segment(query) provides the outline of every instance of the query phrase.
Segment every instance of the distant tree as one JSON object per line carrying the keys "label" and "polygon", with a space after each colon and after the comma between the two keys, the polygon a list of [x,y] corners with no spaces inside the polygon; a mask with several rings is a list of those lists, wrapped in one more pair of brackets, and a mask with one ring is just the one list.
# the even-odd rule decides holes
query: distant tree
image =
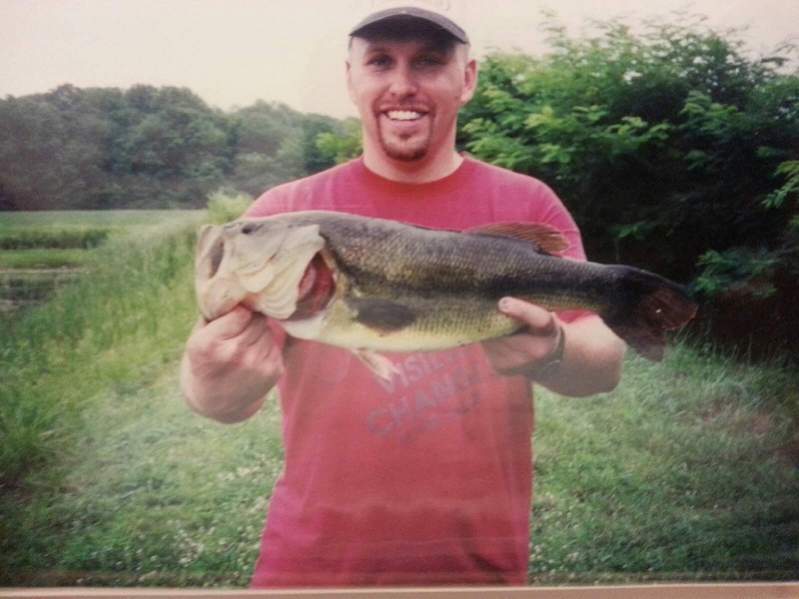
{"label": "distant tree", "polygon": [[329,162],[338,164],[356,157],[362,153],[362,141],[360,121],[354,118],[350,118],[342,122],[337,131],[320,133],[316,138],[315,142],[319,151]]}
{"label": "distant tree", "polygon": [[335,164],[334,159],[321,151],[316,142],[318,136],[325,133],[337,134],[342,128],[341,121],[324,115],[300,113],[283,104],[258,102],[252,106],[237,110],[232,116],[236,120],[239,133],[238,149],[234,175],[229,179],[232,186],[253,195],[258,195],[265,190],[277,184],[325,169]]}
{"label": "distant tree", "polygon": [[0,100],[0,205],[7,209],[30,210],[84,208],[203,206],[208,192],[221,184],[232,169],[237,139],[235,127],[227,116],[206,106],[196,95],[186,89],[137,86],[126,92],[114,89],[81,89],[65,84],[49,93]]}
{"label": "distant tree", "polygon": [[305,174],[299,141],[302,134],[302,114],[283,104],[258,101],[254,105],[235,111],[230,117],[235,120],[239,138],[234,170],[228,182],[234,188],[256,196],[272,186]]}
{"label": "distant tree", "polygon": [[340,131],[340,122],[330,117],[316,114],[310,114],[305,117],[302,127],[303,131],[302,136],[302,151],[305,170],[310,173],[318,172],[335,165],[335,161],[328,156],[321,152],[317,144],[318,135],[334,133]]}
{"label": "distant tree", "polygon": [[[211,109],[190,90],[174,88],[152,88],[148,86],[136,86],[125,94],[124,112],[115,114],[115,120],[124,126],[116,130],[120,133],[111,140],[109,153],[113,158],[111,169],[122,176],[121,184],[128,188],[133,204],[146,205],[154,193],[168,205],[203,206],[210,191],[224,183],[226,177],[232,172],[238,133],[235,126],[225,114]],[[157,186],[161,188],[161,194],[153,188]]]}
{"label": "distant tree", "polygon": [[103,188],[106,183],[102,167],[104,149],[103,141],[108,129],[97,102],[98,98],[82,92],[73,86],[64,85],[45,96],[33,96],[23,99],[8,98],[0,103],[0,203],[14,209],[35,210],[54,208],[81,208],[87,194]]}

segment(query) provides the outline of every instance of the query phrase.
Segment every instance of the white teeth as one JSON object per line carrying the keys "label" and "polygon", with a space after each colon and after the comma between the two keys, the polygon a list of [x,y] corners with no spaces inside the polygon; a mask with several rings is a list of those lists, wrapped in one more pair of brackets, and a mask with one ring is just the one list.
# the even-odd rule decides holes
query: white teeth
{"label": "white teeth", "polygon": [[402,121],[415,120],[421,118],[423,114],[415,111],[393,110],[395,111],[388,111],[387,116],[392,120],[398,120]]}

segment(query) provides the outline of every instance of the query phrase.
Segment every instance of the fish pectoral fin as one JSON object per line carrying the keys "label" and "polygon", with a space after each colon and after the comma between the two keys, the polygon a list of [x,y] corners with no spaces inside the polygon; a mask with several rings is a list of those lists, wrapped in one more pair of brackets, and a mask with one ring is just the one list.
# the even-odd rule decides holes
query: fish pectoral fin
{"label": "fish pectoral fin", "polygon": [[562,253],[569,248],[570,244],[561,231],[547,224],[541,223],[525,223],[503,222],[479,226],[463,231],[467,234],[472,234],[509,237],[515,239],[532,243],[539,252],[553,255]]}
{"label": "fish pectoral fin", "polygon": [[393,376],[399,373],[399,370],[395,364],[386,357],[373,351],[365,349],[353,349],[352,352],[363,363],[377,376],[386,381],[390,381]]}
{"label": "fish pectoral fin", "polygon": [[347,302],[355,313],[354,320],[369,328],[377,331],[381,334],[386,334],[400,330],[415,322],[416,314],[412,309],[404,305],[390,300],[376,299],[352,299]]}

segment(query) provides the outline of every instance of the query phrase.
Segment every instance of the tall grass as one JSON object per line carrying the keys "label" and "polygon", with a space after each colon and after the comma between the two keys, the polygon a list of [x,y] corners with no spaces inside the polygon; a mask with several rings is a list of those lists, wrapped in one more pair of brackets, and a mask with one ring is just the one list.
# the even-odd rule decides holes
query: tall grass
{"label": "tall grass", "polygon": [[197,210],[81,210],[79,211],[36,211],[0,212],[0,234],[12,230],[26,229],[39,231],[48,230],[84,229],[88,228],[107,229],[117,231],[140,227],[149,227],[160,224],[176,223],[190,219],[196,214]]}
{"label": "tall grass", "polygon": [[[86,222],[98,222],[119,233],[81,259],[88,273],[72,284],[57,289],[51,301],[26,313],[23,317],[3,320],[0,335],[0,437],[0,486],[13,486],[28,472],[63,450],[80,421],[82,410],[101,391],[136,380],[146,365],[175,359],[195,315],[192,273],[196,228],[209,218],[219,221],[234,218],[244,209],[243,199],[219,195],[211,201],[211,215],[201,211],[122,213],[60,214],[61,220],[83,231]],[[0,235],[10,236],[22,226],[30,226],[51,215],[16,213],[4,216],[4,229],[0,226]],[[62,234],[67,230],[51,221],[51,233]]]}
{"label": "tall grass", "polygon": [[533,515],[531,574],[537,582],[586,582],[652,579],[796,579],[799,572],[799,374],[789,364],[776,360],[769,364],[747,364],[710,348],[683,342],[674,347],[664,364],[654,365],[637,358],[628,359],[622,385],[613,393],[584,400],[567,400],[542,391],[537,403],[537,494]]}
{"label": "tall grass", "polygon": [[35,248],[37,249],[7,250],[0,252],[0,270],[13,269],[47,269],[80,267],[88,260],[89,254],[83,249],[69,249]]}
{"label": "tall grass", "polygon": [[251,197],[242,193],[230,193],[221,191],[210,194],[207,207],[208,217],[211,222],[222,223],[233,220],[241,216],[249,207],[253,201]]}
{"label": "tall grass", "polygon": [[123,237],[110,240],[87,260],[88,274],[72,284],[59,288],[50,302],[27,312],[22,318],[4,322],[0,340],[0,436],[4,437],[0,451],[0,480],[5,487],[16,484],[21,476],[64,450],[66,440],[79,425],[83,408],[100,389],[134,380],[147,364],[138,353],[145,348],[152,362],[172,359],[190,324],[193,304],[191,274],[195,226],[171,224],[155,228],[135,237]]}
{"label": "tall grass", "polygon": [[82,229],[69,229],[39,230],[22,229],[0,232],[0,250],[14,250],[38,248],[49,248],[62,249],[79,248],[86,249],[95,247],[105,241],[110,233],[109,229],[86,228]]}

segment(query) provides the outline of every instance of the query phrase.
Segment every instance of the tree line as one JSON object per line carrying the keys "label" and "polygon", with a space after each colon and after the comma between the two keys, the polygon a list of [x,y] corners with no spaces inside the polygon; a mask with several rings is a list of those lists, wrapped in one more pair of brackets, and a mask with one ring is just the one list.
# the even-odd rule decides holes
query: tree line
{"label": "tree line", "polygon": [[209,193],[223,186],[256,195],[275,184],[332,166],[336,158],[317,149],[316,138],[321,134],[337,135],[353,125],[327,116],[301,113],[281,104],[262,102],[226,113],[210,107],[189,89],[138,85],[126,90],[111,88],[80,88],[65,84],[48,93],[0,99],[0,210],[107,209],[132,208],[204,208]]}

